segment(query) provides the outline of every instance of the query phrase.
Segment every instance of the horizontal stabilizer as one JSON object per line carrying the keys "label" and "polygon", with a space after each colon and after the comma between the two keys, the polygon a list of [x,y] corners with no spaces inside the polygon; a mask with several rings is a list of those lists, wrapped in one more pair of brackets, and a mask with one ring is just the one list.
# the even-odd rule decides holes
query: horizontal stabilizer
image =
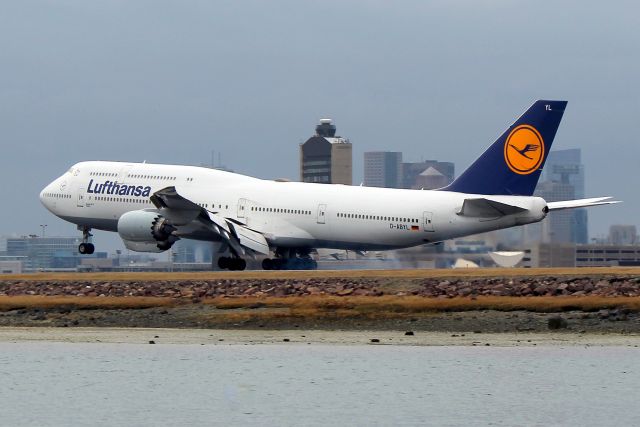
{"label": "horizontal stabilizer", "polygon": [[553,202],[548,202],[547,205],[549,211],[578,208],[621,203],[621,201],[612,200],[611,201],[612,197],[600,197],[596,198],[593,198]]}
{"label": "horizontal stabilizer", "polygon": [[484,198],[477,198],[475,199],[465,199],[462,207],[458,215],[467,217],[488,218],[494,218],[512,214],[516,214],[522,212],[527,211],[527,209],[521,207],[503,203]]}

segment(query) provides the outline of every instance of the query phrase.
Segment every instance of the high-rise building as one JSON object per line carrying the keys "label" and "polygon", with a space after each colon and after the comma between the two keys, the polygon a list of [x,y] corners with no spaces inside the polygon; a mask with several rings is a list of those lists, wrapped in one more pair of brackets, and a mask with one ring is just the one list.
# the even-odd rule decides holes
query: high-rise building
{"label": "high-rise building", "polygon": [[[535,193],[549,202],[554,202],[562,200],[579,199],[584,198],[585,191],[584,166],[581,159],[581,153],[579,148],[551,151],[545,163],[540,182]],[[555,212],[549,216],[547,234],[541,241],[560,243],[565,242],[585,244],[589,242],[589,233],[587,209],[573,209],[568,211]]]}
{"label": "high-rise building", "polygon": [[564,150],[555,150],[550,152],[545,163],[541,178],[541,181],[548,181],[559,182],[565,184],[572,184],[576,198],[585,198],[585,173],[584,166],[581,162],[581,149],[566,149]]}
{"label": "high-rise building", "polygon": [[[529,236],[532,240],[547,243],[576,243],[577,241],[574,213],[570,210],[559,210],[551,213],[536,227],[537,224],[532,224],[529,228]],[[575,199],[574,187],[570,184],[551,181],[538,182],[534,195],[540,197],[549,202]],[[535,232],[539,231],[541,234],[537,237],[531,235],[531,231]]]}
{"label": "high-rise building", "polygon": [[364,152],[364,185],[371,187],[398,188],[402,188],[402,152],[397,152],[376,151],[374,152]]}
{"label": "high-rise building", "polygon": [[[548,156],[542,173],[533,196],[543,197],[547,202],[585,198],[585,169],[581,161],[581,149],[552,150]],[[588,221],[586,209],[557,210],[551,213],[542,221],[538,223],[526,225],[520,229],[520,241],[518,245],[512,243],[511,247],[531,244],[536,242],[558,244],[585,244],[589,243],[588,230]]]}
{"label": "high-rise building", "polygon": [[349,140],[336,135],[336,128],[331,119],[321,119],[319,124],[316,128],[316,134],[300,145],[300,178],[303,182],[326,183],[352,185],[352,145]]}
{"label": "high-rise building", "polygon": [[408,189],[435,189],[443,187],[454,181],[455,171],[454,163],[450,162],[442,162],[434,160],[425,160],[427,161],[417,162],[402,163],[402,168],[403,180],[402,187]]}

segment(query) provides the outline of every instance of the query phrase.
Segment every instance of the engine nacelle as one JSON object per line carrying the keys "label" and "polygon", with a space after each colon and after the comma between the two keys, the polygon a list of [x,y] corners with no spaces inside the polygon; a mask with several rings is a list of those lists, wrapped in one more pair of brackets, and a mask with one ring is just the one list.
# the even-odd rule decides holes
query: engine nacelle
{"label": "engine nacelle", "polygon": [[123,242],[126,248],[129,250],[137,252],[156,253],[160,253],[165,250],[159,248],[157,242],[148,243],[146,242],[136,242],[128,240],[123,239]]}
{"label": "engine nacelle", "polygon": [[[179,238],[172,234],[176,229],[168,220],[156,212],[141,210],[128,212],[122,215],[118,221],[118,233],[125,243],[127,248],[135,251],[154,252],[163,251],[169,249]],[[155,250],[149,250],[147,249],[155,246]]]}

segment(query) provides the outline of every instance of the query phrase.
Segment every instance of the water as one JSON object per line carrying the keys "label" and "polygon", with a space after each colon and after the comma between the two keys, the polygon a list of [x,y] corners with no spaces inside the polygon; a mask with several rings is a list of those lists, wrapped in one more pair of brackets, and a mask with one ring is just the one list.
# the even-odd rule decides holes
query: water
{"label": "water", "polygon": [[127,425],[363,425],[640,425],[639,392],[640,377],[639,350],[625,347],[539,347],[535,348],[286,345],[162,345],[39,343],[0,343],[0,424],[10,426]]}

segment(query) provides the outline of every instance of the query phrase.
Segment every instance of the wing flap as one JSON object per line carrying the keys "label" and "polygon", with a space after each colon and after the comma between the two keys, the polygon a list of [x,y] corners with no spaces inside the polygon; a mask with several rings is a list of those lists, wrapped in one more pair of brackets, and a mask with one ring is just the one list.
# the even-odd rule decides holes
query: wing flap
{"label": "wing flap", "polygon": [[621,201],[612,200],[612,197],[599,197],[597,198],[593,198],[572,200],[564,201],[552,202],[548,202],[547,205],[549,211],[578,208],[589,207],[604,205],[621,203]]}
{"label": "wing flap", "polygon": [[264,235],[248,228],[236,221],[221,216],[202,207],[179,193],[175,187],[168,187],[154,193],[151,197],[152,202],[159,208],[164,215],[178,225],[183,225],[196,220],[221,237],[237,255],[244,255],[248,252],[244,249],[263,254],[269,255],[269,246]]}
{"label": "wing flap", "polygon": [[249,229],[239,224],[229,223],[238,239],[240,244],[254,251],[265,255],[269,255],[269,246],[264,236],[259,233]]}
{"label": "wing flap", "polygon": [[528,209],[517,206],[500,202],[485,198],[476,198],[472,199],[465,199],[462,208],[457,214],[461,216],[483,218],[495,218],[527,211]]}

